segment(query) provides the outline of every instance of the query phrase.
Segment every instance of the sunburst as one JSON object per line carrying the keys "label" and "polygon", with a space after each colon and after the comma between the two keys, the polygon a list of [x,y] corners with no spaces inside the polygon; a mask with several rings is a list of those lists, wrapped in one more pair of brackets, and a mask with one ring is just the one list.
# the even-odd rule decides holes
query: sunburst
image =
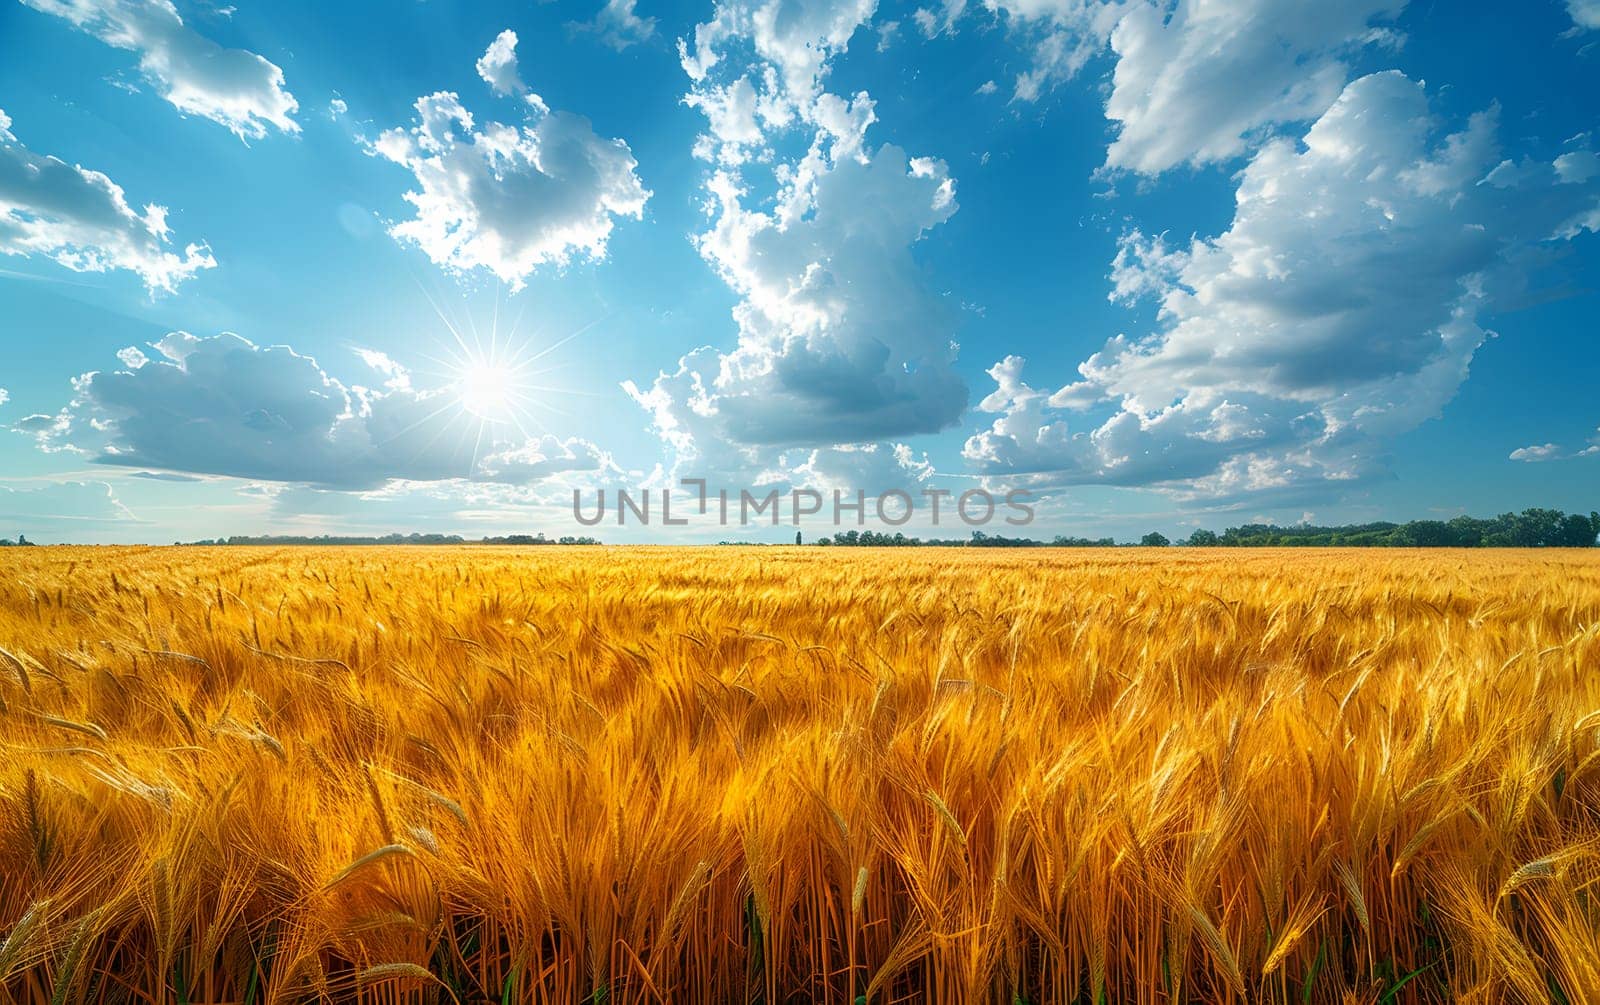
{"label": "sunburst", "polygon": [[592,393],[549,380],[548,376],[564,364],[545,362],[554,352],[593,329],[604,317],[560,337],[546,341],[520,332],[524,304],[509,326],[503,323],[498,292],[486,337],[468,311],[465,325],[457,323],[423,287],[422,291],[444,328],[436,354],[422,354],[433,368],[419,371],[444,392],[437,408],[426,419],[446,418],[437,433],[444,434],[448,428],[472,446],[472,465],[475,470],[482,454],[498,446],[518,444],[549,432],[539,413],[568,414],[551,403],[552,396],[584,396]]}

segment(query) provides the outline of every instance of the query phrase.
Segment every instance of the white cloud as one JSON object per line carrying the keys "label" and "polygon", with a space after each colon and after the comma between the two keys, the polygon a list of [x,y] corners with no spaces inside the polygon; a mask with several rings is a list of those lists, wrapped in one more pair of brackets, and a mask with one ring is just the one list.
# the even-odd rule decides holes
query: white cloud
{"label": "white cloud", "polygon": [[1572,458],[1600,456],[1600,428],[1596,430],[1584,447],[1570,450],[1556,443],[1548,443],[1523,447],[1512,451],[1508,459],[1526,462],[1539,462],[1555,460],[1564,460]]}
{"label": "white cloud", "polygon": [[953,33],[957,22],[965,12],[968,0],[942,0],[937,9],[926,7],[917,9],[914,13],[913,18],[923,36],[930,39],[946,33]]}
{"label": "white cloud", "polygon": [[918,454],[905,444],[874,443],[865,445],[828,448],[810,451],[788,475],[791,484],[826,492],[836,490],[843,492],[864,491],[871,495],[895,490],[914,495],[931,482],[936,472],[925,454]]}
{"label": "white cloud", "polygon": [[1590,150],[1580,150],[1566,153],[1555,158],[1553,164],[1560,182],[1580,185],[1600,174],[1600,154]]}
{"label": "white cloud", "polygon": [[899,20],[889,20],[879,23],[877,30],[878,40],[876,46],[876,52],[885,52],[892,46],[901,26]]}
{"label": "white cloud", "polygon": [[315,360],[284,346],[261,347],[231,333],[204,338],[176,331],[151,346],[153,358],[137,350],[120,354],[129,369],[86,373],[74,381],[74,399],[56,415],[33,415],[14,423],[14,429],[35,435],[43,449],[74,451],[104,464],[356,490],[377,488],[390,480],[434,481],[460,479],[523,484],[566,471],[600,470],[611,463],[596,447],[581,440],[529,439],[500,426],[488,427],[465,411],[450,388],[415,390],[404,371],[381,353],[367,353],[366,361],[389,377],[382,391],[344,384],[324,371]]}
{"label": "white cloud", "polygon": [[914,245],[955,211],[954,183],[942,162],[909,156],[895,145],[870,146],[865,139],[876,118],[875,103],[865,91],[846,97],[826,90],[829,62],[872,17],[872,2],[719,3],[714,18],[696,29],[694,47],[679,43],[685,69],[694,85],[685,101],[705,113],[709,129],[695,149],[714,166],[705,182],[710,228],[696,238],[702,256],[741,298],[733,313],[739,339],[732,351],[696,350],[645,389],[626,383],[673,454],[675,471],[692,470],[746,479],[789,469],[779,456],[785,448],[825,448],[936,431],[955,422],[966,403],[966,388],[953,369],[956,309],[932,290],[911,252]]}
{"label": "white cloud", "polygon": [[742,194],[725,175],[713,187],[718,203],[716,225],[698,240],[702,254],[742,298],[735,312],[740,341],[710,375],[711,405],[732,437],[748,443],[807,445],[854,442],[937,430],[955,421],[966,402],[965,386],[952,370],[953,307],[930,291],[909,249],[922,235],[955,211],[952,183],[941,164],[908,158],[897,148],[885,145],[867,160],[836,160],[817,170],[804,193],[787,192],[806,206],[781,205],[770,214],[745,207]]}
{"label": "white cloud", "polygon": [[1233,400],[1244,396],[1200,389],[1173,406],[1151,415],[1125,408],[1085,434],[1072,430],[1049,392],[1033,388],[1021,379],[1024,359],[1010,355],[989,370],[997,388],[979,404],[980,410],[999,414],[990,427],[967,440],[963,454],[978,471],[991,476],[1023,477],[1024,483],[1053,484],[1094,483],[1140,485],[1179,482],[1211,476],[1241,450],[1252,452],[1285,443],[1291,430],[1261,412],[1258,402]]}
{"label": "white cloud", "polygon": [[648,41],[655,36],[657,21],[656,17],[640,17],[636,11],[636,0],[608,0],[592,21],[573,25],[575,29],[594,33],[602,42],[621,52],[630,46]]}
{"label": "white cloud", "polygon": [[748,76],[742,76],[728,84],[720,86],[706,86],[692,91],[685,99],[686,104],[701,111],[708,121],[708,133],[698,150],[707,158],[714,156],[722,164],[736,166],[744,162],[752,150],[759,150],[767,143],[767,135],[760,116],[763,110],[758,104],[757,89]]}
{"label": "white cloud", "polygon": [[1526,462],[1539,462],[1557,459],[1565,455],[1560,446],[1554,443],[1548,443],[1540,445],[1532,445],[1512,450],[1508,459]]}
{"label": "white cloud", "polygon": [[628,380],[622,387],[649,413],[654,430],[672,457],[674,477],[702,477],[719,484],[761,484],[778,464],[778,452],[738,442],[729,435],[714,403],[713,390],[720,367],[718,351],[704,346],[682,357],[675,372],[659,374],[649,387],[643,390]]}
{"label": "white cloud", "polygon": [[1579,28],[1588,29],[1600,29],[1600,0],[1567,0],[1567,9],[1573,21]]}
{"label": "white cloud", "polygon": [[[487,122],[480,127],[455,93],[440,92],[416,100],[417,124],[385,131],[372,147],[375,152],[412,172],[419,187],[403,196],[415,208],[415,216],[389,228],[394,238],[417,245],[437,265],[464,272],[483,267],[518,289],[538,266],[567,264],[574,256],[603,260],[615,217],[641,217],[649,195],[636,174],[637,162],[624,140],[599,138],[586,118],[566,112],[548,110],[536,94],[524,94],[524,126]],[[514,53],[515,36],[508,32],[498,37],[478,67],[493,86],[525,90],[516,75]]]}
{"label": "white cloud", "polygon": [[1117,125],[1117,136],[1108,149],[1107,165],[1153,175],[1178,165],[1227,161],[1248,151],[1266,130],[1278,124],[1314,119],[1332,104],[1350,75],[1344,58],[1367,45],[1394,39],[1372,26],[1400,15],[1406,0],[1343,0],[1334,4],[1296,0],[1232,0],[1226,3],[1181,1],[1169,16],[1152,4],[1135,4],[1115,27],[1110,40],[1117,59],[1105,115]]}
{"label": "white cloud", "polygon": [[172,292],[179,283],[216,264],[204,242],[188,244],[181,256],[171,250],[166,207],[150,204],[137,211],[128,204],[123,189],[104,174],[29,151],[11,131],[11,119],[0,110],[0,253],[21,256],[40,255],[76,272],[103,272],[120,268],[137,274],[149,290]]}
{"label": "white cloud", "polygon": [[28,6],[63,19],[111,46],[137,53],[141,72],[164,99],[182,112],[198,115],[223,125],[242,139],[264,137],[269,126],[290,134],[300,129],[292,117],[299,104],[285,88],[282,69],[258,54],[244,50],[224,48],[187,27],[170,0],[22,0]]}
{"label": "white cloud", "polygon": [[493,92],[500,95],[521,94],[527,89],[519,75],[515,50],[519,39],[514,31],[507,29],[499,34],[476,64],[476,69],[480,77],[489,84]]}
{"label": "white cloud", "polygon": [[[1135,232],[1125,236],[1112,270],[1113,300],[1153,297],[1160,303],[1159,329],[1144,339],[1115,338],[1079,366],[1080,380],[1048,393],[1021,381],[1022,360],[1012,356],[990,371],[997,388],[979,407],[1000,417],[966,443],[965,457],[984,474],[1031,473],[1043,481],[1157,485],[1199,496],[1294,490],[1312,484],[1351,483],[1380,474],[1382,447],[1394,435],[1435,416],[1459,387],[1486,332],[1479,319],[1522,284],[1530,249],[1560,238],[1575,208],[1592,204],[1600,185],[1561,183],[1555,165],[1531,163],[1513,179],[1492,170],[1500,162],[1494,110],[1476,115],[1459,131],[1441,136],[1421,86],[1392,71],[1354,81],[1300,141],[1269,142],[1239,175],[1234,220],[1223,234],[1175,248]],[[1070,413],[1108,409],[1111,414],[1080,429]]]}
{"label": "white cloud", "polygon": [[392,390],[411,390],[411,381],[409,371],[385,353],[377,350],[358,346],[354,352],[367,366],[385,377],[384,386]]}
{"label": "white cloud", "polygon": [[[1314,119],[1334,101],[1349,78],[1348,60],[1370,46],[1398,47],[1403,37],[1384,25],[1400,15],[1407,0],[1347,0],[1337,3],[1285,0],[988,0],[985,4],[1029,52],[1028,66],[1015,79],[1013,101],[1034,102],[1056,84],[1076,76],[1094,58],[1109,49],[1116,60],[1104,111],[1118,132],[1108,150],[1107,167],[1154,175],[1180,165],[1224,162],[1248,153],[1280,125]],[[949,23],[929,15],[925,30],[949,31]]]}
{"label": "white cloud", "polygon": [[878,0],[733,0],[716,4],[714,19],[696,26],[693,49],[680,39],[679,48],[687,74],[698,84],[737,42],[752,45],[757,63],[771,65],[778,77],[770,88],[780,100],[795,106],[807,106],[819,92],[830,58],[845,51],[855,32],[872,19]]}
{"label": "white cloud", "polygon": [[1018,74],[1014,84],[1013,100],[1028,102],[1036,100],[1053,84],[1072,78],[1096,55],[1103,51],[1118,20],[1128,8],[1146,0],[985,0],[985,8],[993,15],[1003,18],[1009,30],[1028,50],[1029,68]]}
{"label": "white cloud", "polygon": [[563,440],[552,435],[546,435],[488,453],[480,460],[477,471],[478,480],[510,484],[524,484],[542,481],[555,475],[579,472],[592,472],[604,470],[612,466],[609,458],[592,443],[574,438]]}

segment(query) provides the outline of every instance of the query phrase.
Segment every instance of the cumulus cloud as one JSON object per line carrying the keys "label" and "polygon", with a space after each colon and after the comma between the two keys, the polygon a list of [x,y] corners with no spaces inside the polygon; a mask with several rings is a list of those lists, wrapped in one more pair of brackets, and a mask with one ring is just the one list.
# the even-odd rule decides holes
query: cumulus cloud
{"label": "cumulus cloud", "polygon": [[177,331],[150,346],[154,355],[127,369],[86,373],[74,381],[74,399],[55,415],[32,415],[13,424],[17,430],[34,435],[43,449],[74,451],[101,463],[170,472],[301,483],[341,490],[373,489],[393,479],[420,481],[463,479],[523,484],[565,471],[596,470],[611,462],[596,446],[580,440],[530,439],[491,429],[465,411],[451,388],[417,390],[394,374],[380,391],[343,383],[324,371],[316,360],[285,346],[258,346],[232,333],[203,338]]}
{"label": "cumulus cloud", "polygon": [[1565,455],[1560,446],[1554,443],[1548,443],[1540,445],[1532,445],[1512,450],[1508,459],[1526,462],[1539,462],[1557,459]]}
{"label": "cumulus cloud", "polygon": [[1155,175],[1179,165],[1223,162],[1247,153],[1282,123],[1305,122],[1323,113],[1349,79],[1349,59],[1369,46],[1397,46],[1403,38],[1386,25],[1401,14],[1407,0],[1367,0],[1309,5],[1291,0],[1236,0],[1228,3],[1182,0],[987,0],[986,8],[1001,17],[1029,51],[1029,64],[1015,80],[1013,101],[1036,101],[1055,84],[1073,77],[1108,46],[1115,59],[1105,113],[1118,132],[1105,157],[1107,168]]}
{"label": "cumulus cloud", "polygon": [[172,249],[166,207],[148,203],[141,211],[130,206],[123,189],[104,174],[28,150],[11,131],[12,120],[0,110],[0,253],[25,257],[38,254],[76,272],[104,272],[119,268],[136,274],[150,291],[173,292],[180,282],[216,265],[209,248],[202,242],[189,243],[181,256]]}
{"label": "cumulus cloud", "polygon": [[598,137],[587,119],[568,112],[548,110],[539,96],[527,91],[515,69],[515,35],[507,31],[496,39],[477,67],[494,90],[520,92],[525,120],[521,126],[490,122],[480,125],[454,92],[440,92],[417,99],[415,124],[386,130],[372,146],[375,153],[411,171],[418,188],[404,194],[416,215],[391,226],[390,234],[418,247],[439,266],[465,272],[483,267],[517,289],[541,265],[565,265],[575,256],[603,260],[615,217],[640,218],[649,195],[636,174],[637,162],[625,141]]}
{"label": "cumulus cloud", "polygon": [[1583,457],[1591,457],[1600,456],[1600,428],[1589,439],[1586,445],[1580,448],[1570,449],[1556,443],[1549,443],[1527,446],[1511,451],[1508,459],[1532,463]]}
{"label": "cumulus cloud", "polygon": [[648,411],[678,470],[753,473],[785,469],[777,454],[787,448],[830,448],[937,431],[956,421],[967,402],[965,385],[953,370],[956,311],[932,289],[911,251],[916,243],[956,211],[955,186],[943,162],[911,156],[892,144],[872,147],[866,137],[876,118],[875,103],[865,91],[847,97],[826,90],[829,62],[871,18],[873,3],[741,2],[719,4],[712,20],[696,28],[693,47],[679,43],[685,70],[693,83],[686,101],[706,114],[707,128],[696,150],[711,166],[705,185],[710,226],[695,239],[701,254],[740,299],[733,312],[738,341],[732,350],[697,349],[644,389],[628,382],[625,387]]}
{"label": "cumulus cloud", "polygon": [[989,428],[968,439],[963,451],[968,462],[990,477],[1023,475],[1026,483],[1043,485],[1093,483],[1133,486],[1191,482],[1216,474],[1240,452],[1254,456],[1293,443],[1294,425],[1265,412],[1265,403],[1258,397],[1198,388],[1170,407],[1149,414],[1127,407],[1085,433],[1074,430],[1061,415],[1061,396],[1029,386],[1022,378],[1024,359],[1010,355],[989,370],[997,388],[980,403],[979,410],[999,414]]}
{"label": "cumulus cloud", "polygon": [[953,309],[930,291],[909,250],[922,233],[946,219],[955,209],[952,184],[942,164],[908,158],[897,148],[885,145],[866,160],[835,161],[812,181],[805,214],[792,219],[745,208],[738,190],[719,184],[717,224],[699,240],[701,252],[743,299],[734,312],[739,328],[739,346],[719,359],[712,404],[730,434],[743,442],[786,445],[842,443],[935,431],[955,421],[966,402],[965,386],[952,369]]}
{"label": "cumulus cloud", "polygon": [[183,113],[198,115],[222,125],[242,139],[264,137],[269,127],[293,134],[300,129],[292,117],[299,104],[284,86],[283,70],[262,56],[246,50],[224,48],[186,26],[171,0],[22,0],[30,7],[63,19],[110,46],[136,53],[140,70],[159,95]]}
{"label": "cumulus cloud", "polygon": [[1559,181],[1564,183],[1581,184],[1600,175],[1600,154],[1586,149],[1565,153],[1555,158],[1553,165]]}
{"label": "cumulus cloud", "polygon": [[[1555,165],[1529,161],[1513,173],[1501,171],[1494,109],[1475,115],[1457,132],[1442,133],[1421,85],[1391,71],[1353,81],[1299,142],[1269,142],[1239,175],[1235,217],[1225,233],[1174,247],[1136,232],[1126,235],[1112,270],[1113,299],[1154,298],[1159,304],[1158,330],[1142,339],[1117,336],[1078,367],[1080,379],[1053,390],[1034,389],[1022,380],[1022,360],[1011,356],[990,371],[997,388],[979,407],[999,417],[965,444],[965,458],[985,474],[1028,473],[1055,483],[1105,482],[1159,486],[1194,495],[1216,496],[1358,481],[1381,474],[1381,451],[1389,438],[1438,414],[1465,378],[1476,350],[1489,335],[1480,318],[1520,289],[1533,250],[1564,239],[1575,210],[1594,204],[1600,185],[1565,181]],[[1075,414],[1109,409],[1110,414],[1081,428]]]}
{"label": "cumulus cloud", "polygon": [[518,35],[508,28],[499,34],[476,64],[477,73],[489,85],[494,93],[501,95],[519,94],[528,90],[519,75],[515,49],[518,43]]}
{"label": "cumulus cloud", "polygon": [[[1153,175],[1180,165],[1223,162],[1247,153],[1283,124],[1313,120],[1332,104],[1349,78],[1349,61],[1366,47],[1398,47],[1403,37],[1388,25],[1403,11],[1407,0],[1350,0],[1336,4],[1304,0],[1233,0],[1224,4],[1202,0],[986,0],[985,8],[1001,20],[1028,52],[1028,64],[1015,78],[1013,101],[1034,102],[1058,83],[1076,76],[1094,58],[1109,49],[1115,61],[1104,111],[1118,133],[1108,149],[1106,167]],[[928,11],[920,22],[929,35],[949,30],[965,5],[959,0],[947,0],[939,14]]]}
{"label": "cumulus cloud", "polygon": [[1014,83],[1013,101],[1034,102],[1053,85],[1076,76],[1090,60],[1104,50],[1118,21],[1130,7],[1154,0],[985,0],[984,8],[1003,21],[1028,52],[1028,68],[1018,74]]}
{"label": "cumulus cloud", "polygon": [[633,45],[648,41],[655,36],[657,21],[656,17],[640,17],[636,10],[636,0],[607,0],[594,19],[588,22],[575,23],[572,27],[577,30],[593,33],[605,44],[620,52]]}
{"label": "cumulus cloud", "polygon": [[1576,26],[1583,29],[1600,29],[1600,0],[1567,0],[1567,9]]}
{"label": "cumulus cloud", "polygon": [[728,435],[723,419],[716,410],[712,392],[719,369],[719,354],[714,348],[704,346],[682,357],[675,372],[659,374],[648,388],[641,388],[629,380],[622,387],[649,414],[653,429],[672,458],[672,474],[676,477],[698,477],[722,484],[759,483],[769,480],[769,469],[778,463],[776,451],[738,442]]}
{"label": "cumulus cloud", "polygon": [[524,484],[541,481],[559,474],[602,471],[610,466],[610,459],[592,443],[574,438],[564,440],[552,435],[545,435],[514,446],[509,446],[486,454],[479,463],[477,470],[479,480],[509,484]]}
{"label": "cumulus cloud", "polygon": [[1169,14],[1151,3],[1134,4],[1112,32],[1111,46],[1117,58],[1105,116],[1116,124],[1117,135],[1107,151],[1107,166],[1153,175],[1183,163],[1202,164],[1229,160],[1247,151],[1272,126],[1317,118],[1339,96],[1350,74],[1346,58],[1365,46],[1394,42],[1396,35],[1375,27],[1400,15],[1406,0],[1342,0],[1336,4],[1293,0],[1237,0],[1227,3],[1203,3],[1181,0]]}
{"label": "cumulus cloud", "polygon": [[904,444],[874,444],[812,450],[787,475],[792,484],[810,487],[819,491],[865,491],[870,494],[897,491],[914,494],[933,482],[936,472],[925,453],[919,454]]}
{"label": "cumulus cloud", "polygon": [[733,0],[716,4],[713,19],[696,26],[693,46],[680,39],[679,50],[685,70],[696,84],[707,84],[710,73],[729,51],[736,51],[746,44],[753,47],[756,67],[776,71],[768,89],[776,103],[802,108],[819,93],[829,60],[846,50],[856,31],[872,19],[878,0]]}

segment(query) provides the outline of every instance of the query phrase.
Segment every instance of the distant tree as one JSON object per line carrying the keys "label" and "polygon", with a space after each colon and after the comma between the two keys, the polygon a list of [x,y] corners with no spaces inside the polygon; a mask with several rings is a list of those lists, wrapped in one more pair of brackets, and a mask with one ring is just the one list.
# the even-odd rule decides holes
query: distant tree
{"label": "distant tree", "polygon": [[1559,530],[1563,514],[1557,510],[1539,508],[1529,508],[1516,517],[1516,531],[1515,535],[1518,545],[1524,547],[1546,547],[1556,544],[1559,539]]}
{"label": "distant tree", "polygon": [[1051,542],[1054,547],[1112,547],[1116,545],[1114,539],[1109,537],[1097,539],[1059,535]]}
{"label": "distant tree", "polygon": [[[1196,528],[1184,543],[1191,546],[1264,547],[1513,547],[1596,547],[1600,541],[1600,512],[1568,514],[1554,509],[1530,508],[1517,513],[1503,513],[1487,519],[1461,515],[1447,521],[1423,520],[1402,524],[1382,521],[1338,526],[1247,524],[1216,532]],[[470,541],[453,534],[393,533],[381,536],[236,536],[187,542],[207,546],[248,545],[292,546],[379,545],[441,545],[482,544],[523,546],[554,545],[601,545],[602,541],[590,536],[563,536],[555,540],[543,534],[513,534]],[[823,546],[1038,547],[1046,543],[1025,537],[1010,537],[973,530],[969,538],[921,538],[864,529],[817,536],[812,543]],[[1057,547],[1114,547],[1117,543],[1110,537],[1093,539],[1058,534],[1050,543]],[[1165,546],[1172,543],[1157,531],[1138,540],[1142,546]],[[23,533],[13,540],[0,537],[0,547],[31,544]],[[803,533],[796,531],[796,545],[804,542]]]}
{"label": "distant tree", "polygon": [[1449,525],[1441,521],[1425,520],[1412,522],[1399,529],[1397,536],[1402,545],[1420,547],[1438,547],[1450,545],[1454,536]]}
{"label": "distant tree", "polygon": [[1447,524],[1451,534],[1451,546],[1466,547],[1476,547],[1481,546],[1483,542],[1485,522],[1471,517],[1463,515],[1451,519]]}
{"label": "distant tree", "polygon": [[1589,547],[1594,545],[1598,529],[1593,516],[1587,517],[1577,514],[1564,516],[1558,527],[1556,545],[1563,547]]}

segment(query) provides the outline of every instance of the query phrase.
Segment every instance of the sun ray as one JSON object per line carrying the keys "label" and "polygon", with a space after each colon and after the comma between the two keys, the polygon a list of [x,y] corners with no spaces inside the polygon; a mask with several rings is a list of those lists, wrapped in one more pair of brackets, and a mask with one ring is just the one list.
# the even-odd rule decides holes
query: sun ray
{"label": "sun ray", "polygon": [[581,336],[600,324],[615,316],[615,311],[588,323],[532,356],[527,362],[532,363]]}
{"label": "sun ray", "polygon": [[418,281],[419,288],[447,334],[432,351],[417,354],[429,367],[416,371],[446,395],[447,402],[390,436],[391,441],[437,419],[439,425],[418,449],[424,452],[452,432],[461,438],[461,450],[471,450],[471,472],[488,456],[499,450],[511,449],[553,432],[540,415],[571,416],[569,411],[554,405],[550,398],[568,396],[599,398],[600,393],[539,379],[573,363],[572,359],[538,363],[615,316],[614,311],[583,324],[571,332],[549,342],[520,335],[530,302],[525,297],[512,314],[510,301],[501,304],[503,290],[497,286],[484,326],[477,325],[469,308],[463,324]]}
{"label": "sun ray", "polygon": [[397,431],[379,442],[383,444],[389,444],[453,408],[459,407],[459,403],[454,401],[446,401],[443,405]]}

